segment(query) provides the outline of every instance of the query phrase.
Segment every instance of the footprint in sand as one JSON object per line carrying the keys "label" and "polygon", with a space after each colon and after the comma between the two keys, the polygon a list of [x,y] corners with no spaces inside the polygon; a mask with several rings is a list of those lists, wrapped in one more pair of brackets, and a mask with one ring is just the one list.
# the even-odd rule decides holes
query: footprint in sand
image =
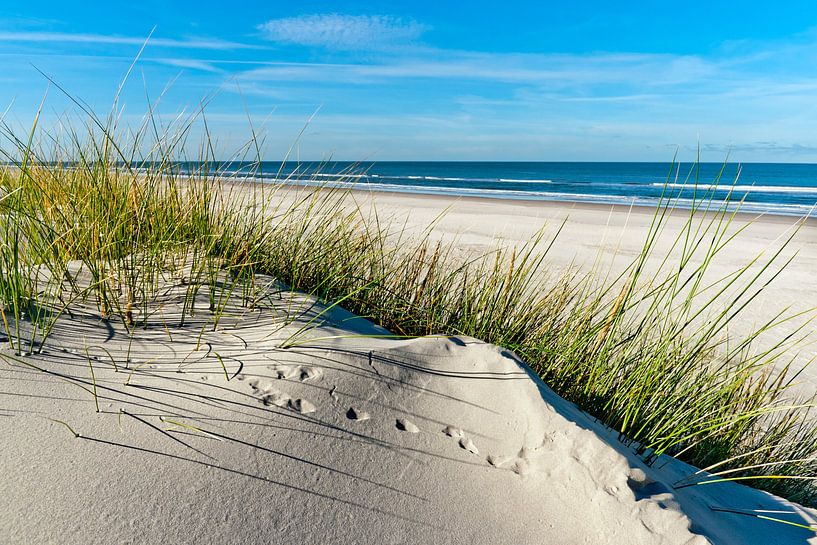
{"label": "footprint in sand", "polygon": [[337,385],[333,386],[329,392],[330,397],[334,400],[332,401],[338,402],[340,398],[338,394],[337,393]]}
{"label": "footprint in sand", "polygon": [[471,453],[476,455],[478,454],[478,450],[472,439],[466,437],[463,430],[453,426],[449,425],[441,431],[449,437],[459,439],[458,443],[461,448]]}
{"label": "footprint in sand", "polygon": [[511,462],[515,458],[508,456],[500,456],[489,454],[486,459],[489,464],[495,467],[500,468],[504,467],[506,465]]}
{"label": "footprint in sand", "polygon": [[253,395],[257,397],[261,403],[262,403],[266,406],[287,407],[291,399],[289,395],[274,388],[271,383],[266,382],[262,382],[258,379],[251,379],[249,384],[253,391]]}
{"label": "footprint in sand", "polygon": [[420,430],[415,424],[408,420],[403,418],[396,418],[396,426],[398,430],[404,431],[410,433],[419,433]]}
{"label": "footprint in sand", "polygon": [[321,368],[308,366],[300,367],[300,373],[299,378],[302,382],[318,380],[323,375],[323,371]]}
{"label": "footprint in sand", "polygon": [[278,379],[289,379],[299,375],[300,371],[300,367],[291,365],[277,364],[278,365],[269,366],[269,368],[275,372]]}
{"label": "footprint in sand", "polygon": [[447,436],[458,439],[464,437],[464,433],[462,429],[449,425],[442,430]]}
{"label": "footprint in sand", "polygon": [[289,405],[289,403],[293,400],[286,394],[278,391],[265,394],[260,400],[267,406],[273,405],[277,407],[284,407]]}
{"label": "footprint in sand", "polygon": [[347,418],[351,420],[361,422],[359,421],[364,421],[368,420],[372,417],[368,412],[359,410],[354,408],[355,407],[350,407],[346,414]]}
{"label": "footprint in sand", "polygon": [[498,456],[490,453],[486,458],[487,462],[492,466],[499,468],[506,468],[523,477],[531,473],[540,471],[539,465],[536,460],[541,456],[542,447],[532,447],[523,446],[516,456]]}
{"label": "footprint in sand", "polygon": [[512,467],[513,472],[523,477],[533,472],[534,468],[530,460],[523,458],[518,458],[514,463]]}
{"label": "footprint in sand", "polygon": [[466,450],[472,454],[478,455],[478,450],[474,443],[470,438],[462,437],[459,441],[459,445],[462,449]]}
{"label": "footprint in sand", "polygon": [[317,367],[281,364],[278,364],[267,367],[275,372],[276,379],[296,379],[302,382],[318,380],[323,374],[323,370]]}
{"label": "footprint in sand", "polygon": [[293,410],[302,414],[314,413],[317,409],[315,405],[304,399],[290,399],[288,402],[288,407]]}
{"label": "footprint in sand", "polygon": [[252,389],[254,394],[262,395],[272,391],[275,391],[271,383],[267,382],[262,383],[259,379],[255,378],[247,382]]}

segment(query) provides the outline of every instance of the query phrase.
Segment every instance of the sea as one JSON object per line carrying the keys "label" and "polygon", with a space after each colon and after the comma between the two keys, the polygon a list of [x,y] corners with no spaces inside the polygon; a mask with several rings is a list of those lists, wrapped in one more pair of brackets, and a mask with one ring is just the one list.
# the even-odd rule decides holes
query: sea
{"label": "sea", "polygon": [[[320,185],[388,192],[440,195],[453,198],[465,196],[473,197],[629,205],[653,207],[671,198],[674,206],[687,208],[705,201],[710,207],[725,204],[730,210],[739,206],[741,211],[794,216],[817,215],[817,164],[767,163],[730,163],[566,162],[345,162],[291,162],[231,163],[219,165],[220,175],[251,176],[270,183],[287,183],[295,185]],[[200,168],[200,164],[186,163],[181,169],[191,171]]]}

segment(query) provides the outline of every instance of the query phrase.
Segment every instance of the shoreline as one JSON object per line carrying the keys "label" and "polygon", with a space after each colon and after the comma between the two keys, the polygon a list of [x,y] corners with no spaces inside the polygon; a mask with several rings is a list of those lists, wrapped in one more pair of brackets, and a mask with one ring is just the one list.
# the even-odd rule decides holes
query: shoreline
{"label": "shoreline", "polygon": [[[352,184],[344,185],[331,185],[331,181],[324,185],[308,183],[304,184],[281,180],[268,180],[256,177],[239,178],[223,176],[215,176],[217,181],[240,187],[250,184],[274,188],[285,188],[291,191],[325,190],[348,191],[355,194],[372,196],[383,195],[410,199],[414,198],[431,202],[446,201],[450,203],[463,202],[474,204],[517,205],[525,208],[578,209],[586,210],[648,213],[652,216],[658,204],[643,203],[623,204],[564,199],[534,199],[518,197],[500,197],[476,195],[460,195],[413,191],[401,191],[382,189],[368,189],[364,187],[356,187]],[[814,214],[803,215],[782,213],[771,211],[751,211],[741,210],[734,212],[736,219],[749,219],[787,223],[798,220],[817,226],[817,203],[815,203]],[[692,208],[679,206],[668,212],[674,216],[688,216]],[[715,214],[714,211],[703,212],[698,208],[697,213]],[[666,199],[667,203],[676,199]],[[713,201],[719,203],[723,201]]]}
{"label": "shoreline", "polygon": [[[516,204],[522,207],[529,208],[542,207],[556,209],[578,209],[592,211],[636,212],[652,216],[657,207],[649,204],[637,204],[629,205],[609,203],[563,200],[557,200],[489,197],[485,196],[472,196],[466,195],[458,196],[438,195],[429,193],[392,191],[384,190],[368,190],[361,188],[348,188],[349,191],[364,194],[386,194],[394,197],[403,196],[408,196],[432,201],[449,200],[453,202],[460,201],[476,204],[512,205]],[[748,220],[750,219],[766,221],[771,220],[777,223],[790,223],[801,218],[805,223],[817,226],[817,215],[803,216],[766,212],[737,211],[734,216],[738,219]],[[689,216],[690,208],[678,207],[670,211],[670,215],[684,217]],[[283,184],[292,187],[305,187],[294,184]],[[713,210],[704,213],[714,215]]]}

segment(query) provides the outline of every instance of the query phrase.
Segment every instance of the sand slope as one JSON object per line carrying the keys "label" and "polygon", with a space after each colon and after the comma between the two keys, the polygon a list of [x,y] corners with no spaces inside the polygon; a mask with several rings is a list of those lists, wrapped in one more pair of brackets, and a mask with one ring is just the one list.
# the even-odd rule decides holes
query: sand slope
{"label": "sand slope", "polygon": [[[0,543],[460,543],[464,544],[585,543],[672,544],[723,543],[817,543],[813,532],[742,515],[711,511],[710,507],[784,510],[778,517],[800,523],[814,522],[815,514],[769,495],[730,483],[672,490],[671,485],[695,470],[673,460],[659,460],[660,469],[646,467],[601,426],[550,391],[511,352],[475,339],[433,337],[409,340],[371,338],[386,332],[337,308],[328,313],[298,294],[280,293],[270,279],[267,299],[252,310],[232,306],[215,332],[205,312],[178,326],[182,287],[169,289],[148,330],[136,329],[131,338],[120,324],[102,322],[92,311],[61,320],[41,354],[22,357],[5,348],[0,363],[0,472]],[[280,348],[286,339],[298,345]]]}

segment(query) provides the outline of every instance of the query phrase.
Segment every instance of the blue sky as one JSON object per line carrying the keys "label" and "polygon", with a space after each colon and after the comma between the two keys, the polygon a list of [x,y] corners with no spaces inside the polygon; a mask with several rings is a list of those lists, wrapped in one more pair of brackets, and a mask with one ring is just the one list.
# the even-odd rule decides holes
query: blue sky
{"label": "blue sky", "polygon": [[[521,2],[229,2],[147,1],[124,3],[89,0],[83,3],[51,2],[11,3],[0,16],[0,111],[13,126],[29,126],[49,86],[41,71],[100,113],[107,112],[120,81],[151,30],[156,29],[123,91],[124,121],[137,125],[148,106],[164,92],[155,113],[167,124],[208,97],[207,120],[223,157],[249,139],[251,125],[265,135],[264,159],[280,160],[306,126],[296,150],[301,159],[382,160],[567,160],[669,161],[678,147],[682,159],[691,159],[699,141],[705,160],[721,161],[729,150],[734,161],[817,162],[817,4],[813,2],[587,2],[577,3]],[[48,127],[73,110],[70,102],[51,86],[41,121]]]}

